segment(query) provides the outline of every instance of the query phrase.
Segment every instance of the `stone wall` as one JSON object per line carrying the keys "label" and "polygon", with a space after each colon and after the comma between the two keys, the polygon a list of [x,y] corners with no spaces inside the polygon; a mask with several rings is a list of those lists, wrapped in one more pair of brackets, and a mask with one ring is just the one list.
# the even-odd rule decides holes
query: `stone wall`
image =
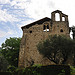
{"label": "stone wall", "polygon": [[[19,67],[28,67],[33,65],[34,64],[41,64],[43,65],[56,64],[54,63],[53,62],[48,60],[48,59],[43,57],[43,55],[42,55],[38,52],[37,47],[36,47],[39,42],[44,40],[48,38],[49,35],[56,35],[54,34],[61,35],[65,35],[69,37],[69,29],[68,20],[68,16],[67,16],[63,14],[62,13],[62,12],[57,10],[57,11],[52,12],[52,18],[51,16],[52,20],[47,21],[43,21],[45,22],[38,24],[37,21],[35,25],[32,25],[26,28],[26,26],[25,26],[22,28],[23,32],[23,36],[21,42],[19,56]],[[55,13],[59,13],[60,15],[60,21],[55,21]],[[62,17],[65,17],[65,21],[62,21]],[[44,19],[46,19],[45,17]]]}

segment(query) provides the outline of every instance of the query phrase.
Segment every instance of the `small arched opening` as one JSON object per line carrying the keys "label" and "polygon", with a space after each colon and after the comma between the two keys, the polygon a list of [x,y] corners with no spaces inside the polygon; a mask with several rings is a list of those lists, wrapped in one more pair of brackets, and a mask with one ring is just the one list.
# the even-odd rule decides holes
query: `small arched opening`
{"label": "small arched opening", "polygon": [[63,29],[61,29],[60,32],[63,32]]}
{"label": "small arched opening", "polygon": [[60,15],[61,14],[57,13],[55,15],[55,21],[60,21]]}
{"label": "small arched opening", "polygon": [[65,17],[62,17],[62,21],[65,21]]}
{"label": "small arched opening", "polygon": [[49,23],[48,25],[47,23],[43,25],[43,31],[44,31],[48,32],[49,30]]}

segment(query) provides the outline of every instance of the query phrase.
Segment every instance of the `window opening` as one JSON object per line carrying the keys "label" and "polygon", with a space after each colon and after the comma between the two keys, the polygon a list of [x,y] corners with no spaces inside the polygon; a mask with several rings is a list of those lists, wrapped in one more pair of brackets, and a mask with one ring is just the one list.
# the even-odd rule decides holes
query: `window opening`
{"label": "window opening", "polygon": [[47,29],[46,28],[46,26],[44,24],[43,30]]}
{"label": "window opening", "polygon": [[63,32],[63,29],[61,29],[60,32]]}
{"label": "window opening", "polygon": [[43,32],[44,31],[48,32],[49,30],[49,24],[44,24],[43,28]]}
{"label": "window opening", "polygon": [[55,19],[56,21],[60,21],[60,14],[58,13],[55,14]]}
{"label": "window opening", "polygon": [[49,25],[47,25],[47,33],[49,30]]}
{"label": "window opening", "polygon": [[65,21],[65,17],[62,17],[62,21]]}
{"label": "window opening", "polygon": [[29,32],[32,33],[32,31]]}
{"label": "window opening", "polygon": [[47,29],[49,29],[49,25],[47,25]]}

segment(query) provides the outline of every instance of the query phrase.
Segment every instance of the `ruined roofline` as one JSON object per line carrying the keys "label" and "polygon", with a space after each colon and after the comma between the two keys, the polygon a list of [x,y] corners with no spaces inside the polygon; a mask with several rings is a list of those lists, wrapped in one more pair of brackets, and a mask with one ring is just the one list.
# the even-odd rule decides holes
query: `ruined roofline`
{"label": "ruined roofline", "polygon": [[36,24],[41,24],[46,21],[51,21],[51,19],[47,17],[46,17],[44,18],[43,18],[34,22],[33,22],[22,27],[21,28],[23,31],[23,28],[28,28]]}
{"label": "ruined roofline", "polygon": [[63,13],[61,12],[63,11],[57,10],[56,10],[51,13],[62,13],[64,15],[62,16],[67,16],[67,17],[69,16]]}
{"label": "ruined roofline", "polygon": [[53,12],[57,13],[61,12],[61,13],[63,12],[59,10],[56,10],[51,13],[55,13]]}
{"label": "ruined roofline", "polygon": [[[21,27],[22,31],[24,28],[28,28],[36,24],[41,24],[46,21],[56,21],[52,19],[54,18],[51,17],[51,19],[47,17],[46,17],[44,18],[43,18],[34,22],[31,23]],[[68,17],[69,16],[63,13],[61,12],[63,11],[57,10],[54,11],[50,14],[54,14],[58,13],[62,14],[62,17],[65,17],[67,21],[69,20],[67,19]]]}

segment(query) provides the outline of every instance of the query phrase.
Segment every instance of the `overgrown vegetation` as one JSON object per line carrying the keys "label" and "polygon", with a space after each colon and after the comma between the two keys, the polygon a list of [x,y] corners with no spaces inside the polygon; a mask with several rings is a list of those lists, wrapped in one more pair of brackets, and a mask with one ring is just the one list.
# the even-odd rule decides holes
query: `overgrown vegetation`
{"label": "overgrown vegetation", "polygon": [[75,66],[70,66],[70,73],[71,75],[75,75]]}
{"label": "overgrown vegetation", "polygon": [[[0,71],[2,71],[3,70],[4,72],[4,66],[6,70],[6,67],[15,66],[13,67],[18,67],[18,58],[19,54],[20,44],[21,38],[15,38],[17,37],[13,38],[10,37],[8,40],[7,38],[3,44],[2,42],[2,49],[0,51],[0,69],[1,67]],[[9,64],[9,65],[8,66],[8,64]]]}
{"label": "overgrown vegetation", "polygon": [[[27,68],[23,68],[23,69],[16,69],[17,68],[11,67],[8,70],[6,73],[9,73],[10,75],[70,75],[70,67],[68,65],[48,65],[48,66],[41,66],[41,67],[35,66],[35,67],[27,67]],[[1,73],[1,72],[0,72]],[[1,74],[0,75],[1,75]]]}
{"label": "overgrown vegetation", "polygon": [[57,75],[65,75],[65,70],[61,70],[61,72]]}
{"label": "overgrown vegetation", "polygon": [[1,54],[0,57],[0,71],[6,71],[8,66],[9,66],[8,62]]}
{"label": "overgrown vegetation", "polygon": [[[40,64],[36,64],[32,66],[29,68],[19,69],[18,66],[18,59],[20,44],[21,38],[8,38],[10,39],[6,39],[5,43],[2,44],[2,50],[0,50],[0,72],[2,72],[2,71],[6,73],[6,72],[9,73],[11,74],[9,75],[17,75],[19,74],[17,73],[22,73],[18,75],[45,75],[45,72],[46,73],[48,72],[49,73],[50,70],[53,74],[55,71],[52,72],[52,69],[56,69],[55,68],[51,68],[51,69],[47,66],[46,68],[46,66],[44,67]],[[44,41],[39,43],[37,46],[38,49],[40,53],[44,55],[44,57],[46,57],[50,60],[56,63],[57,64],[65,64],[67,60],[70,56],[73,56],[73,60],[75,63],[75,50],[74,52],[75,46],[75,40],[68,38],[64,36],[59,36],[61,35],[57,36],[55,35],[53,36],[49,36],[49,38]],[[62,68],[60,72],[59,71],[58,75],[64,75],[66,73],[65,69]],[[75,67],[71,66],[70,69],[71,67],[71,75],[75,75]],[[62,61],[59,60],[63,59],[62,60]],[[60,71],[60,66],[59,69]],[[49,74],[46,74],[47,75]]]}
{"label": "overgrown vegetation", "polygon": [[44,41],[39,43],[37,46],[38,50],[43,56],[48,58],[50,60],[56,63],[57,64],[65,64],[69,57],[70,57],[74,56],[73,59],[74,63],[75,62],[75,49],[74,51],[75,47],[75,40],[65,37],[67,36],[63,36],[57,35],[59,36],[55,35],[53,36],[49,36],[49,38]]}

